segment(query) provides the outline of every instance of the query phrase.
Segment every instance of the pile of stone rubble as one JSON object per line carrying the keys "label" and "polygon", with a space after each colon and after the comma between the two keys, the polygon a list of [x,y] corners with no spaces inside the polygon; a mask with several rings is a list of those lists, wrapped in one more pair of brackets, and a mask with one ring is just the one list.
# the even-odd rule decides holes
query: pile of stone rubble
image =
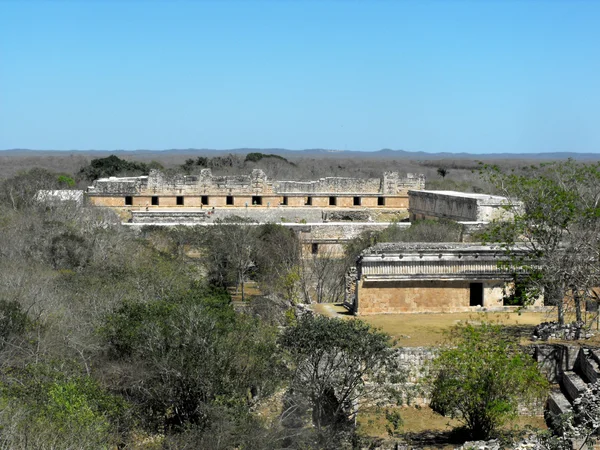
{"label": "pile of stone rubble", "polygon": [[546,341],[549,339],[572,340],[583,339],[588,339],[594,335],[589,330],[585,328],[585,324],[582,322],[577,322],[561,325],[556,322],[543,322],[535,327],[532,338],[534,340],[539,340]]}

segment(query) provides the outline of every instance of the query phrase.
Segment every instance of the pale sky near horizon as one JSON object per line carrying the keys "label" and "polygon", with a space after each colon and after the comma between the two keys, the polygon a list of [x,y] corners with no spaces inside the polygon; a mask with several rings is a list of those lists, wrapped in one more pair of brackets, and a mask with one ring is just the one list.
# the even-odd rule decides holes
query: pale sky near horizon
{"label": "pale sky near horizon", "polygon": [[0,0],[0,149],[86,149],[259,148],[377,150],[385,148],[432,152],[544,152],[563,151],[600,152],[600,1],[590,0],[353,1],[247,0],[198,1]]}

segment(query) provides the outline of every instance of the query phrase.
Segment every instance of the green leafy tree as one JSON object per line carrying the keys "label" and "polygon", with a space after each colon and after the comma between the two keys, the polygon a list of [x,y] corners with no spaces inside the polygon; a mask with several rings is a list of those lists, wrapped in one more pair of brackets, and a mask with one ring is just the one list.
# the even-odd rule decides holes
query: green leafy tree
{"label": "green leafy tree", "polygon": [[368,399],[371,404],[392,399],[400,400],[401,392],[398,388],[405,379],[405,374],[400,368],[389,335],[372,328],[368,323],[355,319],[351,320],[331,319],[325,317],[305,315],[293,326],[286,329],[281,338],[281,344],[286,350],[293,373],[290,388],[292,393],[308,403],[312,411],[312,420],[317,428],[343,429],[352,426],[362,400]]}
{"label": "green leafy tree", "polygon": [[252,153],[248,153],[245,158],[244,162],[258,162],[266,158],[271,158],[280,160],[284,162],[289,163],[289,161],[285,158],[278,155],[272,154],[265,154],[258,152],[254,152]]}
{"label": "green leafy tree", "polygon": [[438,356],[433,360],[430,375],[431,407],[440,414],[457,418],[463,423],[471,438],[476,439],[488,439],[509,419],[517,414],[519,404],[541,399],[547,393],[548,383],[540,373],[534,359],[522,351],[517,344],[509,340],[498,325],[484,323],[479,326],[468,324],[456,326],[450,333],[448,345],[440,350]]}
{"label": "green leafy tree", "polygon": [[565,162],[532,166],[506,173],[495,167],[485,167],[483,174],[509,200],[505,208],[513,219],[494,222],[483,238],[488,241],[500,243],[509,257],[509,266],[519,278],[520,287],[525,289],[530,299],[544,294],[546,304],[557,305],[558,321],[564,323],[566,306],[573,303],[578,321],[582,321],[582,306],[586,300],[598,300],[595,289],[600,281],[600,267],[598,263],[600,255],[600,163],[582,164],[570,160]]}
{"label": "green leafy tree", "polygon": [[3,407],[3,414],[0,414],[0,425],[3,431],[0,441],[4,448],[91,448],[108,449],[123,442],[122,433],[127,422],[126,404],[122,399],[107,392],[90,376],[78,374],[72,363],[61,361],[53,364],[47,363],[30,364],[25,368],[12,368],[4,371],[0,389],[0,403]]}
{"label": "green leafy tree", "polygon": [[153,167],[141,162],[129,161],[120,158],[115,155],[107,156],[109,157],[93,159],[90,164],[81,168],[78,175],[83,178],[92,181],[102,177],[119,176],[130,175],[128,176],[141,175],[147,175],[151,168],[155,168],[158,167],[156,162],[151,163]]}
{"label": "green leafy tree", "polygon": [[60,187],[65,188],[71,188],[75,186],[75,181],[71,176],[65,175],[60,175],[57,177],[57,181]]}
{"label": "green leafy tree", "polygon": [[190,425],[202,430],[210,428],[213,408],[222,408],[233,415],[247,413],[254,400],[273,391],[279,380],[280,375],[274,328],[263,326],[251,317],[236,314],[230,304],[230,297],[223,291],[197,288],[186,296],[144,303],[125,303],[108,316],[102,331],[112,360],[120,365],[123,377],[120,383],[123,394],[134,404],[143,423],[151,430],[180,430]]}

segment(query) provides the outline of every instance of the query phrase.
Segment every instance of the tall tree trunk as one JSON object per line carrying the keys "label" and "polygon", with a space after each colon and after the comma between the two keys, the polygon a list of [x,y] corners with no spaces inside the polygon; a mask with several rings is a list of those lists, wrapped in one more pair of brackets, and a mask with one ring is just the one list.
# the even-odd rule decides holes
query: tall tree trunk
{"label": "tall tree trunk", "polygon": [[576,314],[576,321],[577,325],[575,339],[581,339],[581,328],[583,323],[582,314],[582,301],[581,297],[576,289],[572,289],[575,306]]}
{"label": "tall tree trunk", "polygon": [[243,272],[240,272],[241,290],[241,299],[243,303],[245,300],[244,280],[244,277]]}
{"label": "tall tree trunk", "polygon": [[576,321],[579,322],[583,322],[582,311],[582,299],[577,290],[573,290],[573,296],[575,305],[576,315]]}
{"label": "tall tree trunk", "polygon": [[549,304],[555,304],[557,307],[557,320],[560,325],[564,325],[565,321],[564,288],[562,284],[552,283],[547,288],[547,292],[549,295]]}

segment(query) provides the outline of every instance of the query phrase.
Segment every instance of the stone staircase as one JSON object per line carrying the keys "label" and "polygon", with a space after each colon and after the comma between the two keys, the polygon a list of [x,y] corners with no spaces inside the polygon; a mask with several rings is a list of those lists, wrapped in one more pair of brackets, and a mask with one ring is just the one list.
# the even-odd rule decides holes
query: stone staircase
{"label": "stone staircase", "polygon": [[588,384],[596,382],[600,377],[600,349],[581,348],[578,353],[572,368],[567,366],[557,377],[559,387],[549,394],[546,408],[549,426],[554,427],[553,418],[561,414],[572,412],[572,407],[573,401],[583,394]]}

